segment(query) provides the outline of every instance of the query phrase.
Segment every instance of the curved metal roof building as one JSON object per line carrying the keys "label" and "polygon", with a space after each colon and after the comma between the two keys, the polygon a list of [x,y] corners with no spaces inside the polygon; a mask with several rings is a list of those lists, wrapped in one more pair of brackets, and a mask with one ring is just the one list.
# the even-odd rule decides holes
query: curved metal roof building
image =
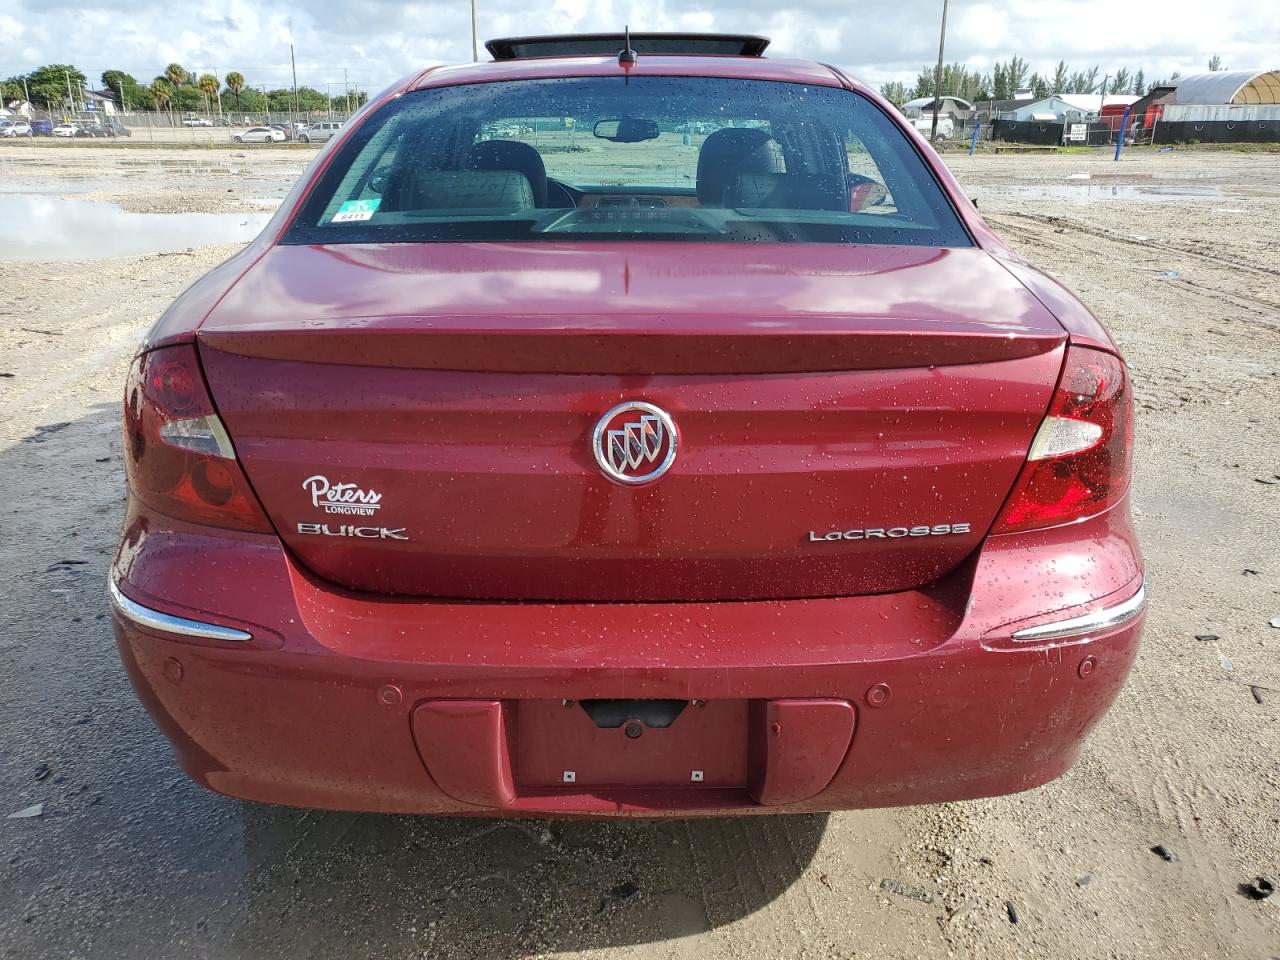
{"label": "curved metal roof building", "polygon": [[1280,104],[1280,70],[1263,71],[1241,70],[1193,74],[1178,81],[1174,103],[1181,105],[1268,104]]}

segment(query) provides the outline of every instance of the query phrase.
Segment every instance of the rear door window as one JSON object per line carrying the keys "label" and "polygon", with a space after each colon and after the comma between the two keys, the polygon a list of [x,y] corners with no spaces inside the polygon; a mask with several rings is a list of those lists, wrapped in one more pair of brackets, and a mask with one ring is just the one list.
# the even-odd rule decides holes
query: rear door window
{"label": "rear door window", "polygon": [[707,240],[723,242],[822,242],[968,246],[972,243],[944,190],[903,132],[873,104],[845,89],[779,82],[702,77],[592,77],[503,82],[424,89],[396,99],[366,119],[341,148],[286,233],[285,243],[588,240]]}

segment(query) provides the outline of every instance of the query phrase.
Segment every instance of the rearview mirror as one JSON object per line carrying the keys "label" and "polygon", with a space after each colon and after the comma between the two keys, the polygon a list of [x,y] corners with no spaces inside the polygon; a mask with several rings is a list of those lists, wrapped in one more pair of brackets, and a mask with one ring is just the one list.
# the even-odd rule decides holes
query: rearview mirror
{"label": "rearview mirror", "polygon": [[593,125],[593,135],[598,138],[620,143],[635,143],[655,139],[660,135],[656,121],[634,118],[600,120]]}

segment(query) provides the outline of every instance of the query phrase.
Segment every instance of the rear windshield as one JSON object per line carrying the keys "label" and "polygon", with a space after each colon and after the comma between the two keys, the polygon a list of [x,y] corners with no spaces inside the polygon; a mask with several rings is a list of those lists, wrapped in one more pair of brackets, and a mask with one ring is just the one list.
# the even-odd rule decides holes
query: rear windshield
{"label": "rear windshield", "polygon": [[283,239],[285,243],[586,240],[710,240],[722,242],[810,242],[970,246],[971,241],[943,190],[903,133],[872,104],[845,89],[768,81],[715,78],[620,76],[529,80],[432,88],[401,96],[366,119],[334,158]]}

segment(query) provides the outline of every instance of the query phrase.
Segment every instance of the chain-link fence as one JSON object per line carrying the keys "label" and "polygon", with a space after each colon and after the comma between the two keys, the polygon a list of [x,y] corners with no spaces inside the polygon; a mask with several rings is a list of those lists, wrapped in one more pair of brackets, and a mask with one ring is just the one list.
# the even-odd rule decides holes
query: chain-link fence
{"label": "chain-link fence", "polygon": [[223,112],[129,111],[94,109],[33,110],[28,113],[12,114],[8,119],[25,121],[30,124],[32,137],[48,137],[82,139],[142,138],[165,143],[230,141],[235,135],[255,126],[276,126],[290,142],[312,124],[334,122],[341,123],[349,119],[345,113],[323,111]]}

